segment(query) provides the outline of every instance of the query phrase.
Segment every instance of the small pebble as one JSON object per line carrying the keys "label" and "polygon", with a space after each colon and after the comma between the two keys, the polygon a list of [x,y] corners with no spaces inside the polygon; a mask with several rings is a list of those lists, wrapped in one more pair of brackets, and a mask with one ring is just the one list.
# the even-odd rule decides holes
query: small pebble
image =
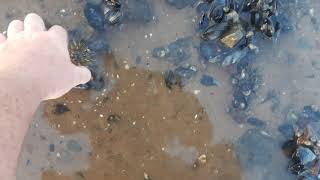
{"label": "small pebble", "polygon": [[49,144],[49,152],[54,152],[55,150],[55,145],[53,144]]}
{"label": "small pebble", "polygon": [[221,83],[219,81],[215,79],[211,76],[207,75],[203,75],[200,81],[201,84],[205,86],[217,86]]}
{"label": "small pebble", "polygon": [[54,114],[59,115],[63,114],[71,110],[66,106],[66,105],[58,103],[58,104],[55,105],[55,107]]}

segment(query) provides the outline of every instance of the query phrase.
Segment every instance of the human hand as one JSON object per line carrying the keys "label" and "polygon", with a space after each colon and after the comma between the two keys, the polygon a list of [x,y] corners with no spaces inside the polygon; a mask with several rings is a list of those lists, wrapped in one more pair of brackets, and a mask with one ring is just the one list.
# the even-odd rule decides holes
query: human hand
{"label": "human hand", "polygon": [[68,51],[67,33],[64,28],[57,26],[53,26],[47,31],[41,17],[35,14],[28,14],[25,18],[24,22],[17,20],[12,21],[8,26],[7,37],[0,33],[0,78],[6,78],[18,88],[28,88],[34,92],[39,93],[39,97],[43,100],[58,98],[68,92],[69,90],[77,85],[85,83],[89,81],[91,77],[91,73],[87,68],[76,66],[71,62]]}

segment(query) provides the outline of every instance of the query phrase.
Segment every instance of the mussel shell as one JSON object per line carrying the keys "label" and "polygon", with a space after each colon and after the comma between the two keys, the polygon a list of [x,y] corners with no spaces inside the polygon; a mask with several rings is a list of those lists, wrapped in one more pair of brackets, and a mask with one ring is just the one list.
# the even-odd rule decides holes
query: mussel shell
{"label": "mussel shell", "polygon": [[112,10],[110,11],[109,11],[105,14],[106,22],[111,25],[112,25],[116,24],[120,22],[123,16],[122,12],[119,10]]}
{"label": "mussel shell", "polygon": [[210,21],[208,17],[205,13],[203,13],[200,20],[199,25],[199,30],[202,31],[204,31],[207,27],[208,29],[209,24],[209,20]]}
{"label": "mussel shell", "polygon": [[85,6],[84,10],[84,14],[88,22],[88,24],[96,30],[99,31],[103,31],[105,30],[105,26],[104,15],[103,11],[100,5],[96,5],[91,3],[87,3]]}
{"label": "mussel shell", "polygon": [[209,15],[210,19],[216,22],[216,23],[220,23],[224,17],[225,12],[224,11],[222,6],[220,6],[215,8],[211,10],[210,9]]}
{"label": "mussel shell", "polygon": [[207,2],[201,2],[197,5],[196,9],[198,13],[202,14],[208,12],[210,8],[210,4]]}
{"label": "mussel shell", "polygon": [[273,37],[275,33],[275,29],[274,25],[270,19],[268,17],[266,20],[265,18],[263,25],[261,26],[261,30],[264,35],[269,38],[272,38]]}
{"label": "mussel shell", "polygon": [[205,40],[214,40],[218,38],[222,35],[222,33],[228,29],[229,24],[226,22],[223,22],[209,26],[201,35],[201,38]]}
{"label": "mussel shell", "polygon": [[233,98],[232,104],[233,108],[243,110],[247,109],[248,105],[248,103],[247,98],[243,95],[241,94],[243,93],[235,92]]}
{"label": "mussel shell", "polygon": [[256,9],[259,4],[261,0],[245,0],[244,3],[243,10],[246,11],[250,11]]}

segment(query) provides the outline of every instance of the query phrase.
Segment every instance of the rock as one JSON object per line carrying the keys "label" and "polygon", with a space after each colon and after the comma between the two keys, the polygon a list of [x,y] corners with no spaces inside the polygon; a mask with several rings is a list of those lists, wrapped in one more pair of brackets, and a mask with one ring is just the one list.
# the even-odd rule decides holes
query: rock
{"label": "rock", "polygon": [[57,104],[55,105],[54,114],[59,115],[63,114],[71,110],[65,105],[63,104],[58,103],[60,104]]}
{"label": "rock", "polygon": [[82,151],[82,148],[80,144],[75,140],[69,140],[66,145],[67,149],[71,152],[75,152],[77,153]]}
{"label": "rock", "polygon": [[295,131],[293,125],[289,123],[285,123],[283,124],[278,127],[278,131],[287,139],[289,139],[293,138],[293,137],[295,133]]}
{"label": "rock", "polygon": [[85,6],[84,10],[84,14],[88,22],[88,24],[96,30],[99,31],[104,31],[105,29],[105,25],[104,14],[100,5],[98,5],[91,3],[87,3]]}
{"label": "rock", "polygon": [[258,166],[263,167],[269,165],[272,161],[273,153],[275,152],[276,148],[276,144],[273,138],[272,138],[261,131],[257,129],[250,129],[242,135],[237,142],[235,146],[236,152],[237,157],[239,158],[240,162],[243,166],[244,167],[250,169]]}
{"label": "rock", "polygon": [[220,82],[212,77],[212,76],[207,75],[203,75],[200,81],[201,84],[205,86],[216,86],[220,85]]}
{"label": "rock", "polygon": [[197,72],[197,70],[195,66],[187,65],[183,66],[180,66],[174,70],[174,73],[178,75],[183,78],[188,79],[189,79],[194,76]]}
{"label": "rock", "polygon": [[301,146],[299,146],[296,153],[297,157],[299,158],[302,165],[308,165],[306,164],[310,163],[316,159],[316,155],[309,149]]}
{"label": "rock", "polygon": [[267,126],[266,122],[265,122],[262,120],[254,117],[250,117],[248,118],[247,118],[246,122],[249,124],[258,128],[265,128]]}

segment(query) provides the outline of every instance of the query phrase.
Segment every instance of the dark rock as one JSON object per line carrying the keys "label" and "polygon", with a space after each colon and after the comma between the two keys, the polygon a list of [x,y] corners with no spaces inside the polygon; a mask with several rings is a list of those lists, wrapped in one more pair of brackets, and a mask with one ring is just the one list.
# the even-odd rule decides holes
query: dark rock
{"label": "dark rock", "polygon": [[243,166],[243,167],[248,168],[250,169],[258,166],[263,167],[268,165],[272,162],[273,152],[274,154],[276,148],[276,144],[273,139],[269,136],[261,132],[260,130],[256,129],[250,129],[240,137],[235,147],[237,156]]}
{"label": "dark rock", "polygon": [[54,152],[55,150],[55,144],[49,144],[49,148],[48,146],[49,152]]}
{"label": "dark rock", "polygon": [[258,128],[265,128],[267,126],[266,122],[265,122],[262,120],[254,117],[250,117],[248,118],[247,118],[246,122],[249,124]]}
{"label": "dark rock", "polygon": [[294,135],[295,131],[293,125],[289,123],[285,123],[283,124],[278,127],[278,131],[287,139],[291,139]]}
{"label": "dark rock", "polygon": [[66,112],[70,111],[70,110],[66,105],[58,103],[58,104],[55,105],[55,108],[53,113],[57,115],[60,115],[65,113]]}
{"label": "dark rock", "polygon": [[104,31],[105,29],[105,25],[104,14],[102,9],[100,5],[98,5],[91,3],[87,3],[85,6],[84,10],[84,14],[88,22],[88,24],[96,30],[99,31]]}
{"label": "dark rock", "polygon": [[187,65],[185,66],[180,66],[174,70],[174,73],[178,75],[182,78],[189,79],[194,76],[197,72],[197,70],[195,66]]}
{"label": "dark rock", "polygon": [[165,82],[166,86],[170,89],[174,89],[172,88],[177,85],[180,86],[181,86],[181,77],[173,72],[172,70],[168,70],[170,71],[166,71],[164,75]]}
{"label": "dark rock", "polygon": [[80,144],[75,140],[69,140],[66,145],[67,149],[71,152],[75,152],[77,153],[82,151],[82,148]]}
{"label": "dark rock", "polygon": [[200,81],[201,84],[205,86],[216,86],[220,85],[220,82],[212,77],[212,76],[207,75],[203,75]]}

